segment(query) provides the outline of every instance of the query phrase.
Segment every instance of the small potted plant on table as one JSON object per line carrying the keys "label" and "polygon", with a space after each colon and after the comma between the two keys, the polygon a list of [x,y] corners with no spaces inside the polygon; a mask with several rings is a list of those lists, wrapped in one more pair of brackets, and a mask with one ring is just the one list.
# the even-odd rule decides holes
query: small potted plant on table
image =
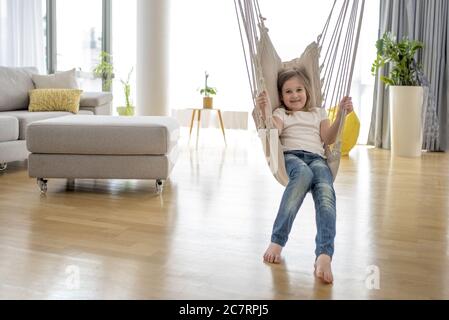
{"label": "small potted plant on table", "polygon": [[203,95],[203,108],[211,109],[213,106],[213,95],[216,95],[217,91],[217,89],[213,87],[208,86],[208,79],[209,75],[206,70],[205,75],[205,83],[204,88],[201,89],[199,93]]}

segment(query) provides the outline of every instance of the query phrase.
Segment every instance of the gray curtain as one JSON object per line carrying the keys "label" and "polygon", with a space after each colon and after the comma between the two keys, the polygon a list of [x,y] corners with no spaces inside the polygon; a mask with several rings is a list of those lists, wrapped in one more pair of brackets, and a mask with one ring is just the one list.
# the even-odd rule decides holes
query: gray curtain
{"label": "gray curtain", "polygon": [[[422,64],[424,73],[420,78],[422,85],[427,86],[425,92],[423,120],[424,124],[423,141],[423,149],[430,151],[441,151],[449,149],[449,132],[448,128],[449,122],[448,104],[449,84],[448,46],[449,40],[449,1],[445,0],[381,0],[380,5],[379,38],[387,31],[391,31],[399,39],[406,36],[423,42],[425,46],[417,58],[418,62]],[[368,139],[368,143],[377,147],[390,149],[389,109],[388,102],[388,91],[377,75],[375,83],[373,109]]]}

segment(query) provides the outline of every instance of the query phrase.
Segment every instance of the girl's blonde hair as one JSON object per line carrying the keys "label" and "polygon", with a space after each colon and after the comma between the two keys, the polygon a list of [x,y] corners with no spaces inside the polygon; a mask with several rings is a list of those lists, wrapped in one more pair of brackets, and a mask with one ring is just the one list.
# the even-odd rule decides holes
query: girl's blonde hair
{"label": "girl's blonde hair", "polygon": [[291,69],[285,69],[281,70],[278,74],[277,84],[278,92],[280,99],[281,103],[280,107],[284,108],[289,116],[293,112],[287,108],[284,103],[282,97],[282,88],[286,81],[294,77],[297,77],[303,82],[306,93],[307,100],[304,109],[310,112],[313,107],[310,102],[310,97],[311,87],[309,78],[306,73],[304,69],[300,68],[295,68]]}

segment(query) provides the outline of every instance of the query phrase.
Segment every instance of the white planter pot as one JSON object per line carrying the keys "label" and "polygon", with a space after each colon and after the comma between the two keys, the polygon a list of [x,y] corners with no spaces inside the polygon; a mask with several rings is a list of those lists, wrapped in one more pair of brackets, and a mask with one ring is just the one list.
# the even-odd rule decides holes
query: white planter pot
{"label": "white planter pot", "polygon": [[390,127],[391,133],[391,151],[393,156],[412,157],[417,157],[421,156],[422,140],[423,133],[422,122],[423,88],[418,86],[389,86]]}

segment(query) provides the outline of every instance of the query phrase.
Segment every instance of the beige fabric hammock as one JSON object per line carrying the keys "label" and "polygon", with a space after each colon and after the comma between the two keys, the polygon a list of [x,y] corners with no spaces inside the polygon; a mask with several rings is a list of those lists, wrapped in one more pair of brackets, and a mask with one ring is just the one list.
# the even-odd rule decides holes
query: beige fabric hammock
{"label": "beige fabric hammock", "polygon": [[[234,0],[251,91],[254,105],[253,116],[262,144],[266,159],[272,173],[279,183],[286,186],[289,180],[285,167],[285,162],[278,131],[273,124],[272,117],[272,111],[280,105],[277,87],[277,77],[280,70],[286,68],[303,68],[310,78],[312,89],[310,93],[312,105],[324,107],[329,106],[335,106],[342,97],[349,94],[359,39],[365,0],[350,0],[338,1],[341,5],[338,11],[335,0],[322,32],[315,41],[308,45],[299,58],[283,62],[277,53],[272,43],[265,25],[265,20],[260,11],[258,0]],[[336,141],[332,148],[325,146],[327,161],[335,180],[339,165],[341,153],[341,134],[344,123],[345,114],[343,114]],[[255,106],[255,101],[258,94],[265,90],[268,94],[269,102],[264,114],[268,115],[264,121],[260,112]]]}

